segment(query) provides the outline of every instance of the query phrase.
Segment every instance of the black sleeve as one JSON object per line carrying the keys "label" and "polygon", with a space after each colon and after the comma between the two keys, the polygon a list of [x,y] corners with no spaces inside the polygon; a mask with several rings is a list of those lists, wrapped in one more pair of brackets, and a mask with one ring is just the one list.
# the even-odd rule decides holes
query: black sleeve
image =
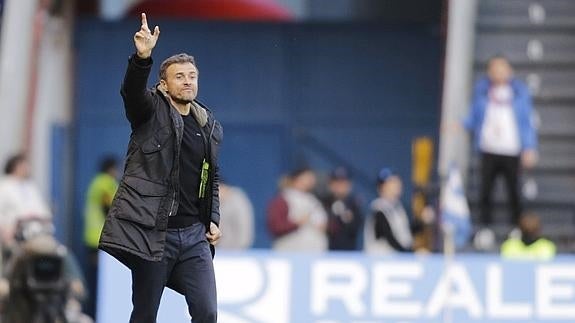
{"label": "black sleeve", "polygon": [[147,83],[149,75],[153,62],[151,58],[143,59],[139,58],[135,53],[129,59],[128,66],[120,92],[123,99],[127,118],[130,122],[133,129],[144,123],[153,115],[154,99],[152,93],[147,87]]}
{"label": "black sleeve", "polygon": [[407,252],[411,250],[405,248],[398,242],[393,233],[385,215],[380,210],[374,214],[375,224],[375,233],[376,239],[385,239],[389,243],[391,247],[397,251],[402,252]]}
{"label": "black sleeve", "polygon": [[350,203],[350,210],[353,214],[353,218],[351,222],[347,225],[346,224],[345,228],[347,235],[352,237],[357,235],[358,232],[363,222],[361,208],[358,201],[352,199]]}

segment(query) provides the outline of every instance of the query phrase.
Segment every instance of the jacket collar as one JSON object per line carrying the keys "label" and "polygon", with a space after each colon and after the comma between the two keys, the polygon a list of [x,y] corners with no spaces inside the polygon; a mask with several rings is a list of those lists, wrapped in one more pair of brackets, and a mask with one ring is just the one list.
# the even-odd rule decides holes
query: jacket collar
{"label": "jacket collar", "polygon": [[[213,121],[213,115],[211,110],[204,104],[198,100],[194,98],[193,103],[194,105],[205,110],[207,118],[207,125],[209,125],[214,122]],[[153,90],[156,93],[167,103],[169,107],[173,110],[177,111],[172,105],[168,97],[167,93],[166,93],[160,89],[159,84],[158,82],[154,87]],[[196,121],[198,118],[194,115],[196,117]],[[175,113],[178,114],[179,116],[179,113]]]}
{"label": "jacket collar", "polygon": [[[475,89],[475,94],[478,95],[485,95],[489,90],[489,89],[492,85],[492,83],[487,76],[482,76],[479,80]],[[510,85],[512,89],[514,94],[516,95],[522,92],[522,84],[520,80],[515,77],[514,77],[510,80],[509,85]]]}

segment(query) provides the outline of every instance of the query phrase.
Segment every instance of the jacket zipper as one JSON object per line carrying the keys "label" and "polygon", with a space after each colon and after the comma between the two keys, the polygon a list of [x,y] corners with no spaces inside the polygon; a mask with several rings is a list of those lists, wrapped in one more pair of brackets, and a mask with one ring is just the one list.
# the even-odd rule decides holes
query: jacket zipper
{"label": "jacket zipper", "polygon": [[172,216],[174,204],[175,204],[176,194],[174,191],[173,196],[172,202],[171,204],[170,211],[168,217]]}
{"label": "jacket zipper", "polygon": [[[175,203],[176,199],[176,191],[174,191],[169,213],[167,217],[171,217],[172,216]],[[170,106],[170,112],[172,112],[173,105],[168,101],[170,100],[166,100]],[[178,158],[175,159],[178,160],[179,160],[179,155],[180,147],[178,146],[177,152]],[[184,123],[183,125],[183,120],[181,120],[182,131],[183,131]],[[177,134],[177,129],[175,129],[175,130]],[[177,167],[179,166],[175,166],[173,167]],[[181,146],[181,141],[180,144]]]}
{"label": "jacket zipper", "polygon": [[[211,146],[210,148],[211,142],[211,138],[213,134],[215,127],[215,120],[213,120],[209,136],[206,137],[204,132],[202,131],[201,131],[203,136],[204,146],[205,151],[206,155],[211,155]],[[209,159],[211,162],[211,156],[207,156]]]}
{"label": "jacket zipper", "polygon": [[[205,193],[209,176],[209,171],[211,159],[211,156],[207,158],[209,158],[210,162],[207,162],[205,156],[202,163],[200,181],[200,185],[199,189],[198,196],[201,199],[205,198]],[[213,132],[215,128],[215,121],[213,121],[210,133],[208,138],[203,138],[205,153],[211,155],[211,139]]]}

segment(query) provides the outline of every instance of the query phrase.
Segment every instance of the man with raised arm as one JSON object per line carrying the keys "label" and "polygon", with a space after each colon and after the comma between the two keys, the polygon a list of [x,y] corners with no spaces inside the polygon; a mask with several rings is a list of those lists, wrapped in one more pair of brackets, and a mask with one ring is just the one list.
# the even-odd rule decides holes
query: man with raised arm
{"label": "man with raised arm", "polygon": [[192,56],[185,54],[177,54],[166,59],[160,66],[159,83],[152,89],[147,88],[147,82],[153,61],[151,55],[160,34],[159,27],[155,27],[153,32],[149,29],[146,16],[142,14],[141,28],[134,36],[136,53],[130,57],[121,90],[126,115],[132,130],[127,153],[125,170],[116,195],[108,213],[100,241],[99,248],[114,256],[132,271],[132,295],[133,309],[129,322],[146,323],[155,322],[163,290],[166,286],[184,295],[193,322],[209,323],[217,321],[216,287],[212,259],[215,245],[222,236],[219,229],[218,166],[218,150],[223,135],[222,128],[210,110],[196,100],[199,72]]}

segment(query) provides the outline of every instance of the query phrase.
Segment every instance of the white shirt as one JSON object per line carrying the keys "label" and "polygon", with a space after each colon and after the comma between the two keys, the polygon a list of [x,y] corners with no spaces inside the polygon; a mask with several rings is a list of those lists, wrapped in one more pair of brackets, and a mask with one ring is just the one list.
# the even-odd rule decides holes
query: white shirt
{"label": "white shirt", "polygon": [[225,195],[220,194],[220,229],[222,233],[222,237],[218,243],[218,248],[223,249],[233,249],[237,250],[249,248],[252,244],[254,239],[254,221],[253,208],[249,199],[245,193],[241,188],[229,186]]}
{"label": "white shirt", "polygon": [[[371,202],[371,207],[372,211],[377,212],[379,211],[383,213],[390,227],[392,234],[400,245],[404,248],[409,249],[413,243],[413,237],[411,231],[409,217],[400,202],[390,202],[380,197]],[[388,243],[386,239],[376,239],[375,234],[375,221],[374,216],[370,216],[365,225],[364,236],[364,250],[371,254],[391,254],[396,252],[394,248]]]}
{"label": "white shirt", "polygon": [[500,85],[491,88],[489,92],[489,98],[480,135],[480,145],[481,151],[488,153],[509,156],[518,156],[521,151],[521,146],[516,117],[513,108],[513,91],[509,85]]}
{"label": "white shirt", "polygon": [[319,228],[325,227],[327,222],[327,215],[320,201],[311,193],[290,189],[286,189],[282,194],[288,205],[288,218],[294,222],[300,221],[304,216],[309,216],[309,221],[305,224],[300,226],[296,230],[278,238],[274,242],[274,250],[297,251],[323,251],[327,250],[328,243],[326,234],[324,230]]}
{"label": "white shirt", "polygon": [[18,220],[30,218],[50,218],[51,214],[50,209],[43,199],[37,186],[31,180],[24,180],[11,176],[7,176],[0,181],[0,229],[6,233],[13,233]]}

